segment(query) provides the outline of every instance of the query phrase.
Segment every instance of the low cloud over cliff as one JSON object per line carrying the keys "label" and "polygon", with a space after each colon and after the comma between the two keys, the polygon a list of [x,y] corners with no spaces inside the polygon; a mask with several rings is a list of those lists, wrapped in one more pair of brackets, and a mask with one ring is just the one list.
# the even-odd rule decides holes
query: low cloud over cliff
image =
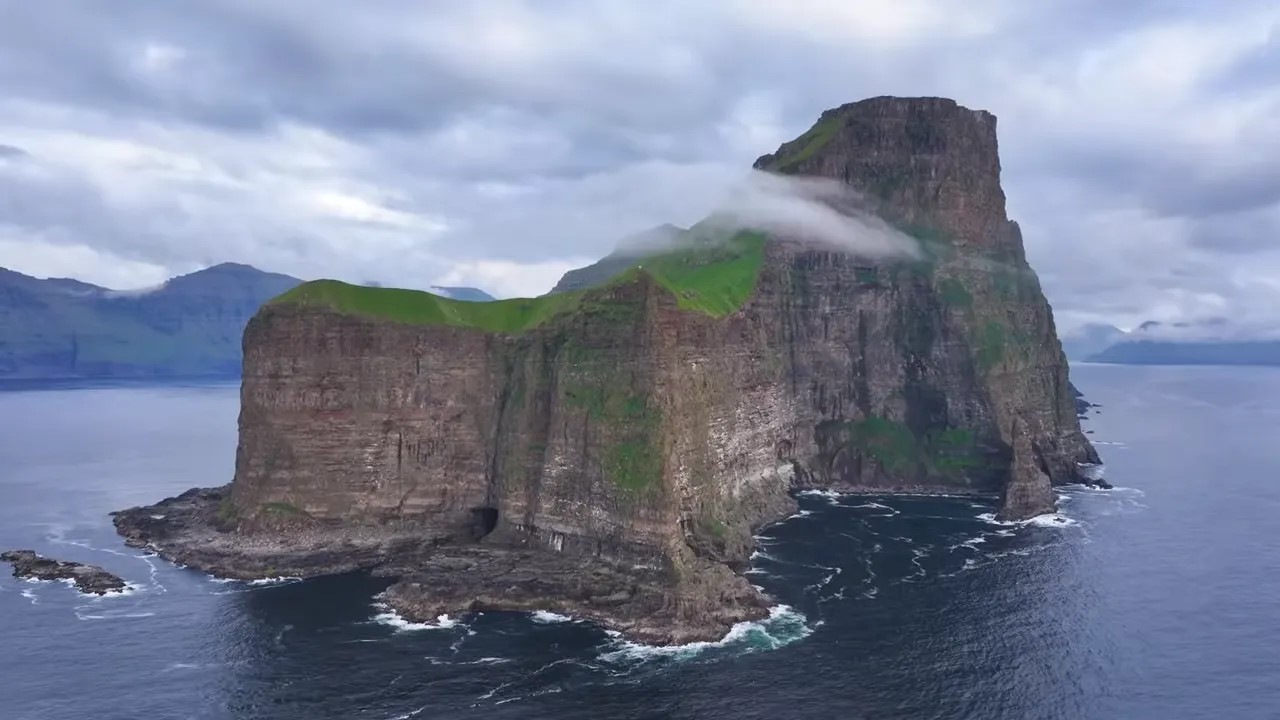
{"label": "low cloud over cliff", "polygon": [[758,229],[780,237],[831,246],[874,258],[901,257],[919,257],[921,250],[916,240],[862,209],[865,205],[862,198],[846,184],[825,178],[787,176],[753,170],[742,183],[732,189],[728,198],[715,212],[712,222],[735,229]]}

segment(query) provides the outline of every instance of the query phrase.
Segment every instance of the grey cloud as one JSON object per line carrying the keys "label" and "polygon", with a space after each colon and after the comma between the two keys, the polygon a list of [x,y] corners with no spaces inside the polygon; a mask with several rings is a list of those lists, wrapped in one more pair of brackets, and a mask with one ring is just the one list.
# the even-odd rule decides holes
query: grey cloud
{"label": "grey cloud", "polygon": [[[112,256],[178,268],[230,258],[302,275],[351,273],[389,283],[416,284],[489,260],[518,264],[598,256],[627,234],[664,222],[695,223],[747,174],[751,160],[804,131],[824,108],[876,94],[945,95],[999,115],[1006,189],[1054,308],[1070,316],[1127,318],[1194,308],[1193,291],[1243,305],[1265,304],[1266,290],[1235,277],[1244,252],[1257,275],[1280,270],[1268,241],[1280,232],[1280,141],[1274,113],[1232,123],[1230,113],[1277,102],[1275,44],[1251,48],[1191,85],[1186,97],[1151,110],[1135,102],[1136,118],[1108,115],[1113,104],[1160,91],[1137,82],[1111,93],[1094,85],[1131,68],[1105,66],[1097,76],[1083,73],[1109,45],[1168,23],[1214,28],[1233,20],[1216,5],[1094,0],[990,1],[1003,23],[974,38],[944,31],[882,44],[802,31],[789,22],[751,22],[734,11],[742,2],[707,4],[667,0],[632,6],[591,1],[454,3],[317,0],[304,5],[243,0],[143,0],[111,4],[0,0],[0,136],[33,153],[30,163],[0,163],[0,222],[29,242],[86,244]],[[195,169],[166,169],[166,158],[118,160],[119,148],[103,147],[84,163],[45,164],[41,138],[8,132],[32,129],[164,149]],[[360,215],[331,218],[312,205],[324,193],[353,197],[414,220],[439,219],[440,232]],[[1232,13],[1267,8],[1262,0],[1232,4]]]}
{"label": "grey cloud", "polygon": [[[1244,255],[1280,251],[1280,207],[1258,212],[1246,212],[1223,218],[1212,218],[1198,222],[1194,225],[1190,238],[1191,244],[1205,251],[1230,255]],[[1240,258],[1238,262],[1249,262],[1244,258]]]}

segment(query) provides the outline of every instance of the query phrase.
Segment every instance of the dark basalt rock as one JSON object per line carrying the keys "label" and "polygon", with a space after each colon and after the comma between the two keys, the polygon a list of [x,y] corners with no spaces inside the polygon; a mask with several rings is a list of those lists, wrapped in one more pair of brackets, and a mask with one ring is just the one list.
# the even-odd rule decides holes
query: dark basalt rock
{"label": "dark basalt rock", "polygon": [[481,539],[458,528],[415,523],[364,525],[324,522],[239,532],[225,529],[227,488],[193,489],[154,505],[113,512],[115,526],[129,546],[150,549],[177,563],[195,567],[219,577],[247,580],[275,577],[314,577],[361,570],[398,580],[381,596],[383,601],[408,621],[432,622],[442,615],[456,617],[483,610],[551,611],[593,621],[642,642],[663,645],[720,639],[734,623],[767,618],[772,599],[752,588],[746,580],[719,563],[700,559],[689,579],[673,592],[666,567],[645,567],[557,553],[511,538],[487,534]]}
{"label": "dark basalt rock", "polygon": [[1069,389],[1074,399],[1076,413],[1079,418],[1084,419],[1087,415],[1088,409],[1092,407],[1098,407],[1084,398],[1083,394],[1073,383],[1069,383]]}
{"label": "dark basalt rock", "polygon": [[104,595],[115,592],[122,592],[127,588],[126,583],[120,578],[99,567],[73,562],[60,561],[42,556],[30,550],[14,550],[0,553],[0,559],[12,563],[14,576],[20,578],[28,578],[46,581],[71,580],[79,591],[86,594]]}

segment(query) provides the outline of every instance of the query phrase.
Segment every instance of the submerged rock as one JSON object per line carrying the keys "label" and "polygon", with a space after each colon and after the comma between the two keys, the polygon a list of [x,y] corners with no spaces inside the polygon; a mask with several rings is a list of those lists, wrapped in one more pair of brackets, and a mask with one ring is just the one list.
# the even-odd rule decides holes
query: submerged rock
{"label": "submerged rock", "polygon": [[0,560],[12,563],[14,577],[47,581],[70,580],[81,593],[103,595],[114,592],[122,592],[128,587],[122,579],[99,567],[76,562],[60,561],[42,556],[30,550],[15,550],[0,553]]}
{"label": "submerged rock", "polygon": [[793,224],[738,229],[713,216],[601,285],[524,300],[466,304],[425,293],[317,281],[302,285],[263,307],[246,328],[237,470],[230,488],[192,491],[154,506],[117,513],[116,525],[127,540],[182,563],[228,577],[310,576],[364,568],[397,579],[386,600],[415,620],[478,608],[547,609],[590,618],[652,643],[717,639],[739,621],[764,617],[769,601],[736,572],[748,566],[757,528],[794,512],[794,489],[1001,495],[1003,518],[1019,519],[1054,510],[1053,486],[1079,482],[1080,464],[1098,461],[1080,426],[1051,312],[1023,250],[1020,229],[1006,216],[993,116],[940,98],[876,98],[827,111],[810,131],[755,163],[775,189],[829,219],[845,218],[847,237],[815,237]]}

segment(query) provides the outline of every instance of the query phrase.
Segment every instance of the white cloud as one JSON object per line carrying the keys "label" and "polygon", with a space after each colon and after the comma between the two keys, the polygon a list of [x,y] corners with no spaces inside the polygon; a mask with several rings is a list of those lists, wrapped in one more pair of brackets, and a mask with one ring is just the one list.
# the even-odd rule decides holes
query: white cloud
{"label": "white cloud", "polygon": [[0,227],[0,265],[25,274],[37,277],[68,277],[113,289],[134,289],[157,285],[172,276],[172,271],[165,266],[128,260],[82,245],[62,245],[43,242],[35,238],[25,238],[10,228]]}
{"label": "white cloud", "polygon": [[744,20],[775,32],[798,33],[807,38],[839,43],[879,46],[926,43],[933,39],[952,41],[963,38],[985,36],[994,32],[1009,19],[1017,5],[997,0],[980,0],[968,2],[939,2],[932,0],[795,0],[785,3],[768,0],[733,0],[731,6]]}
{"label": "white cloud", "polygon": [[432,284],[444,286],[468,286],[480,288],[499,298],[532,297],[548,292],[566,271],[594,262],[595,258],[573,258],[532,263],[523,263],[501,260],[481,260],[456,264]]}
{"label": "white cloud", "polygon": [[[111,282],[126,287],[227,259],[294,274],[419,287],[449,279],[504,294],[541,293],[569,263],[599,257],[625,236],[665,222],[687,225],[699,220],[747,175],[751,161],[804,131],[825,108],[877,94],[944,95],[997,114],[1010,211],[1022,223],[1030,257],[1063,321],[1110,319],[1121,325],[1209,313],[1280,317],[1280,258],[1265,238],[1280,236],[1280,87],[1279,8],[1261,0],[1200,7],[1076,1],[833,0],[623,3],[612,0],[496,0],[486,3],[351,3],[316,0],[305,13],[281,4],[192,0],[180,8],[159,2],[127,15],[103,4],[63,14],[29,4],[14,8],[0,27],[0,144],[25,150],[0,162],[0,223],[7,227],[0,263],[57,275],[120,273]],[[792,213],[791,200],[766,197],[746,211]],[[87,248],[114,270],[94,270]]]}
{"label": "white cloud", "polygon": [[899,256],[914,257],[919,255],[918,242],[876,217],[858,208],[866,206],[865,201],[845,184],[835,180],[778,175],[753,170],[742,184],[733,189],[727,201],[716,209],[716,220],[737,228],[762,230],[781,237],[843,249],[870,258]]}
{"label": "white cloud", "polygon": [[155,73],[164,73],[173,69],[186,57],[186,52],[180,47],[162,42],[148,42],[143,45],[140,55],[140,64],[145,71]]}

